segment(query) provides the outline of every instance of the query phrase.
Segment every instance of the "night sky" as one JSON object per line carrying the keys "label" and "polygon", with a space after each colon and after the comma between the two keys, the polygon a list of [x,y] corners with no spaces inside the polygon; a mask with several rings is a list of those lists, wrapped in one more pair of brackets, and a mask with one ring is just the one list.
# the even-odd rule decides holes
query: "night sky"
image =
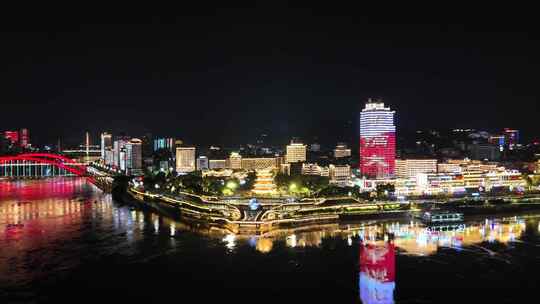
{"label": "night sky", "polygon": [[7,14],[3,18],[0,36],[1,112],[0,129],[30,128],[33,143],[55,143],[59,136],[66,142],[81,142],[86,129],[97,135],[100,131],[125,132],[136,137],[147,131],[155,135],[177,136],[195,144],[232,144],[253,141],[257,134],[267,133],[285,144],[291,136],[299,136],[310,142],[316,135],[322,143],[356,139],[359,111],[368,97],[382,97],[397,113],[398,130],[414,130],[418,128],[470,127],[488,130],[509,127],[521,129],[525,138],[537,137],[540,38],[533,9],[434,9],[430,11],[372,10],[361,7],[331,7],[328,1],[324,6],[311,8],[259,3],[246,8],[188,7],[173,10],[178,16],[143,16],[139,14],[82,14],[82,10],[69,13]]}

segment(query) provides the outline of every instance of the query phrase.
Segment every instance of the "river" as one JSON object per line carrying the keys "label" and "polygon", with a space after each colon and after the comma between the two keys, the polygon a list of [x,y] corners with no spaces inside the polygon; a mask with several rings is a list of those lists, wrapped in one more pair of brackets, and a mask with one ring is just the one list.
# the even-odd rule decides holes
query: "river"
{"label": "river", "polygon": [[301,302],[364,303],[415,303],[468,302],[515,303],[530,296],[535,296],[540,285],[540,217],[536,214],[525,214],[471,218],[463,225],[447,231],[437,231],[408,220],[366,221],[312,226],[293,230],[279,230],[263,236],[238,236],[222,230],[188,226],[184,223],[113,201],[111,197],[81,178],[56,178],[30,181],[0,181],[0,303],[116,302],[143,301],[209,302],[214,301],[243,303],[274,302]]}

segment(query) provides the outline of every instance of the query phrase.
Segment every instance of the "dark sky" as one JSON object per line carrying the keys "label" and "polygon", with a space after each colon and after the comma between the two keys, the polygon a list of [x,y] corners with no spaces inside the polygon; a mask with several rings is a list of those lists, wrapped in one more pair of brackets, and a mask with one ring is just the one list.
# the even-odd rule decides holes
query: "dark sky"
{"label": "dark sky", "polygon": [[368,96],[382,97],[397,113],[399,131],[419,128],[470,127],[485,129],[512,127],[521,129],[525,137],[537,137],[538,114],[540,38],[534,9],[524,7],[513,10],[506,8],[450,9],[375,11],[362,7],[334,7],[327,1],[324,6],[311,8],[259,3],[244,8],[186,7],[169,11],[178,12],[179,16],[86,13],[80,9],[67,14],[61,11],[20,15],[7,13],[2,19],[0,60],[1,90],[0,129],[29,128],[34,141],[38,143],[55,142],[58,136],[69,142],[82,139],[85,129],[95,133],[108,129],[116,134],[122,130],[134,136],[149,131],[156,135],[174,135],[198,144],[251,142],[258,133],[266,132],[285,142],[292,136],[301,136],[307,139],[317,136],[323,141],[349,140],[357,131],[358,112]]}

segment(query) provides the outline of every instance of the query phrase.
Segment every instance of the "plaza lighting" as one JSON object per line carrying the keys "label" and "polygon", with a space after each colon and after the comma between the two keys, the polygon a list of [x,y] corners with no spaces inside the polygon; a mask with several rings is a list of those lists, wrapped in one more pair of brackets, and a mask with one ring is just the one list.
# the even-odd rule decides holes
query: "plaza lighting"
{"label": "plaza lighting", "polygon": [[295,183],[291,183],[289,187],[290,192],[291,191],[295,191],[297,189],[297,185]]}
{"label": "plaza lighting", "polygon": [[238,185],[233,181],[229,181],[228,183],[227,181],[226,187],[232,190],[235,190],[236,189]]}

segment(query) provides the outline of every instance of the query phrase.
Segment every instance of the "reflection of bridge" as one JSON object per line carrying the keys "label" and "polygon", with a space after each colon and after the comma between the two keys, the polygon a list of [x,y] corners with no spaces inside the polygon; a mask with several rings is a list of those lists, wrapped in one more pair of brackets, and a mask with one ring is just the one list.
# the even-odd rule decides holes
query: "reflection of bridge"
{"label": "reflection of bridge", "polygon": [[13,156],[4,156],[0,157],[0,176],[7,177],[36,177],[59,176],[71,175],[82,176],[86,176],[87,173],[85,164],[77,162],[67,157],[60,155],[48,153],[26,153]]}

